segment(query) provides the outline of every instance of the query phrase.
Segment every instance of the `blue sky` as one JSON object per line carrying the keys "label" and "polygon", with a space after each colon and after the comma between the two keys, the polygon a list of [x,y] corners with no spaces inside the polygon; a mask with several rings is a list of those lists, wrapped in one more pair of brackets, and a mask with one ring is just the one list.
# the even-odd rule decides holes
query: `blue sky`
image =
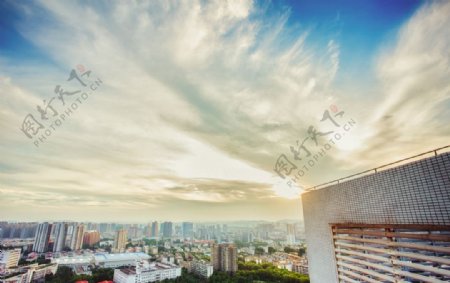
{"label": "blue sky", "polygon": [[[448,144],[450,130],[446,122],[449,115],[450,18],[450,5],[445,1],[284,1],[280,2],[191,0],[175,2],[159,1],[124,2],[113,1],[1,1],[0,9],[0,156],[0,214],[6,218],[21,220],[51,220],[54,211],[64,211],[58,217],[76,220],[94,219],[98,220],[143,221],[149,219],[195,220],[276,219],[301,217],[299,195],[305,188]],[[42,143],[36,137],[28,138],[20,129],[27,114],[39,118],[38,105],[53,98],[58,115],[40,122],[48,129],[65,109],[54,93],[56,84],[71,89],[80,86],[68,81],[70,70],[92,70],[92,79],[100,78],[104,83],[85,100],[81,98],[77,110]],[[291,176],[280,177],[274,170],[276,161],[283,154],[300,169],[308,159],[295,160],[290,148],[310,135],[311,126],[323,133],[336,130],[333,125],[320,122],[326,110],[337,113],[337,109],[344,111],[344,116],[333,117],[341,124],[354,120],[357,125],[293,185]],[[307,145],[315,155],[320,148],[309,139]],[[328,141],[325,136],[319,136],[320,145]],[[112,208],[109,214],[104,214],[104,206]],[[67,97],[74,104],[76,97]]]}
{"label": "blue sky", "polygon": [[391,1],[387,0],[365,1],[342,0],[336,1],[294,1],[287,1],[284,5],[291,10],[290,24],[295,25],[299,23],[314,30],[309,39],[314,44],[326,45],[327,41],[332,39],[338,42],[341,48],[340,57],[340,67],[336,82],[348,83],[349,80],[354,80],[350,83],[355,83],[354,76],[364,80],[373,80],[373,60],[384,44],[395,36],[403,23],[408,20],[417,9],[424,1],[409,0]]}

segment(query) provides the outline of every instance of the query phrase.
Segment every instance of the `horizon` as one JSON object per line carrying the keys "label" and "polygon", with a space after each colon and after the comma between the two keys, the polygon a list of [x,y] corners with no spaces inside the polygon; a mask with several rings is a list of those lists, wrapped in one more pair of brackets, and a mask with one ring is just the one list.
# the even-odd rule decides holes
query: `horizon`
{"label": "horizon", "polygon": [[70,223],[74,222],[79,223],[94,223],[98,224],[102,223],[111,224],[109,223],[122,224],[149,224],[156,221],[156,222],[161,223],[165,222],[180,223],[186,222],[190,223],[199,224],[225,223],[235,223],[258,222],[280,223],[289,222],[294,222],[303,223],[303,221],[298,219],[282,219],[273,221],[267,220],[228,220],[212,222],[210,221],[183,220],[178,221],[168,220],[151,220],[147,222],[131,222],[97,221],[86,221],[64,220],[38,220],[34,221],[26,220],[27,221],[21,220],[0,220],[0,222],[17,223],[54,223],[65,222]]}

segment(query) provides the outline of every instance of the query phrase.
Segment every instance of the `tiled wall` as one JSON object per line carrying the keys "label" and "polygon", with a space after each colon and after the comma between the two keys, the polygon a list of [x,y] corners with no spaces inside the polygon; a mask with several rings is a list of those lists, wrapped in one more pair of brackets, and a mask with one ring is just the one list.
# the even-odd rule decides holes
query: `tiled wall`
{"label": "tiled wall", "polygon": [[417,161],[374,174],[365,176],[321,189],[303,194],[302,199],[308,250],[310,279],[312,283],[330,283],[337,282],[336,270],[331,237],[330,223],[358,223],[379,224],[383,223],[396,224],[421,224],[450,225],[450,153],[444,153],[437,156]]}

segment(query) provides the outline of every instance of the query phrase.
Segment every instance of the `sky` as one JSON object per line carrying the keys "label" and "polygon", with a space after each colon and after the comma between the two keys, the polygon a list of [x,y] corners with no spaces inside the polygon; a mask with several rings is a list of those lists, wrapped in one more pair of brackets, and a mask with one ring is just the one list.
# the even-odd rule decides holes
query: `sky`
{"label": "sky", "polygon": [[143,222],[154,220],[197,221],[302,219],[301,193],[313,186],[449,144],[450,130],[450,1],[348,1],[121,1],[4,1],[0,2],[0,214],[2,220],[27,221],[53,220]]}

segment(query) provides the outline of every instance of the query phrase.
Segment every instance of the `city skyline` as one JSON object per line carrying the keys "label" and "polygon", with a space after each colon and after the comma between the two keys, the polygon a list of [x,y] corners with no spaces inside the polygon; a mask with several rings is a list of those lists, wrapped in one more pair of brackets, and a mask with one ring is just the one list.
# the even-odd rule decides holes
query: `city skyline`
{"label": "city skyline", "polygon": [[46,223],[44,222],[53,223],[76,223],[85,224],[89,223],[96,224],[107,224],[130,225],[148,225],[156,222],[158,226],[158,230],[161,224],[165,222],[171,222],[177,224],[189,223],[200,224],[212,224],[217,223],[224,224],[237,223],[235,224],[262,223],[303,223],[302,219],[297,219],[291,218],[293,219],[266,220],[251,219],[247,220],[234,220],[212,221],[204,221],[186,220],[182,220],[176,221],[168,219],[164,219],[160,220],[156,219],[151,219],[147,221],[140,222],[136,221],[103,221],[81,220],[66,219],[64,220],[60,219],[52,220],[47,219],[35,220],[20,220],[4,219],[0,219],[0,222],[7,222],[11,224],[20,223]]}
{"label": "city skyline", "polygon": [[[339,1],[335,4],[318,5],[313,1],[285,1],[281,2],[243,1],[140,2],[128,5],[118,2],[1,1],[0,6],[0,183],[0,214],[4,220],[25,221],[62,220],[108,222],[189,221],[214,221],[302,219],[300,194],[305,188],[447,145],[450,136],[449,119],[450,33],[450,3],[442,1],[378,1],[356,4],[352,1]],[[273,167],[283,154],[294,163],[301,178],[291,186]],[[46,125],[35,138],[23,128],[29,113]],[[64,91],[76,91],[88,78],[91,82],[89,93],[77,103],[73,95],[65,93],[66,105],[62,105]],[[351,124],[351,129],[328,150],[321,147],[329,138],[330,133]],[[62,124],[51,131],[48,121],[65,113]],[[301,145],[311,133],[317,134],[307,141],[311,156]],[[45,107],[48,118],[40,111],[47,103],[53,103],[55,111]],[[301,171],[308,157],[315,164]],[[325,156],[315,159],[321,149]],[[328,116],[327,127],[322,121]]]}

